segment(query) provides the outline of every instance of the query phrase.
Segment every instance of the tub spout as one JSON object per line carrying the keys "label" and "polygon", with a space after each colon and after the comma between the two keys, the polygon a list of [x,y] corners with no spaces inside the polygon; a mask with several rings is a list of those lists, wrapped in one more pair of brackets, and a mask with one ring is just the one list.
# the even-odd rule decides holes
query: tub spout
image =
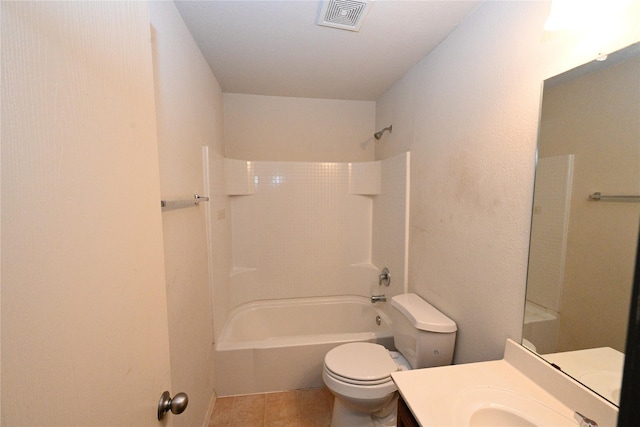
{"label": "tub spout", "polygon": [[371,302],[372,304],[380,301],[381,302],[385,302],[386,300],[386,296],[384,295],[372,295],[371,298]]}

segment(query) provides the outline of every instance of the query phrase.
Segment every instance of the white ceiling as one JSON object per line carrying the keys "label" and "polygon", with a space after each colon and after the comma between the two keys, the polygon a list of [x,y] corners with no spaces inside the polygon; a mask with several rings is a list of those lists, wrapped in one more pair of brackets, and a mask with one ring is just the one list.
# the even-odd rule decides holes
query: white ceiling
{"label": "white ceiling", "polygon": [[321,0],[268,0],[256,1],[234,0],[210,0],[206,1],[176,1],[178,9],[219,82],[224,92],[298,97],[359,100],[376,100],[411,68],[432,50],[478,5],[481,1],[375,0],[359,32],[354,32],[317,25],[321,7]]}

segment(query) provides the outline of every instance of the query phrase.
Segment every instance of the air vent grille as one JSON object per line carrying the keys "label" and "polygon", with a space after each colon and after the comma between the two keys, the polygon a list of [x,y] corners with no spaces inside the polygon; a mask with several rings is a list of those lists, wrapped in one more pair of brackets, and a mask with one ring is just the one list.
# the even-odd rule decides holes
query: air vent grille
{"label": "air vent grille", "polygon": [[371,5],[371,0],[367,1],[347,0],[328,0],[323,2],[323,5],[318,23],[319,25],[354,31],[359,31],[362,24]]}

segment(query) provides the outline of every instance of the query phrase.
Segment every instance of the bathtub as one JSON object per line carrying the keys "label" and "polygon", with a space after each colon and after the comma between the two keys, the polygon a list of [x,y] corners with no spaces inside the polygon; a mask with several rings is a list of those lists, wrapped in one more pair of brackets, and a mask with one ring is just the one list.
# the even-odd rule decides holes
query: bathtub
{"label": "bathtub", "polygon": [[323,386],[322,371],[324,355],[331,349],[343,343],[361,341],[378,343],[393,350],[393,339],[390,319],[382,309],[385,303],[371,304],[368,298],[357,296],[335,296],[261,301],[244,304],[234,309],[229,315],[215,348],[215,383],[217,395],[222,396],[270,392]]}

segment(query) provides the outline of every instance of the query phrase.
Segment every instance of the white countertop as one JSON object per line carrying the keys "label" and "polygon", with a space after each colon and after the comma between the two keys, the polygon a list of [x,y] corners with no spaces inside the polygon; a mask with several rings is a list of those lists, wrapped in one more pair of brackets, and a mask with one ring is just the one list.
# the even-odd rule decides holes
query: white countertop
{"label": "white countertop", "polygon": [[619,404],[620,393],[624,366],[624,353],[608,347],[595,348],[548,354],[542,355],[545,360],[558,366],[566,373],[604,397],[614,403]]}
{"label": "white countertop", "polygon": [[542,409],[538,412],[550,411],[561,418],[566,419],[567,425],[577,425],[573,419],[576,410],[597,421],[600,427],[614,426],[617,418],[617,408],[590,392],[583,394],[581,385],[576,388],[575,382],[529,351],[513,341],[508,340],[505,350],[505,358],[501,360],[396,372],[391,375],[403,398],[421,426],[460,427],[461,413],[469,410],[467,397],[473,394],[479,397],[483,392],[487,396],[514,396],[523,401],[528,401]]}

